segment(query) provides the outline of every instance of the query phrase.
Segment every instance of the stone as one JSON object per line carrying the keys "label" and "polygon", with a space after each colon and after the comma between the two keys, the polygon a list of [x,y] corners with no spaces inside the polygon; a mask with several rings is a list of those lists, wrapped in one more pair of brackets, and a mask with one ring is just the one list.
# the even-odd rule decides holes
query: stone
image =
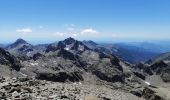
{"label": "stone", "polygon": [[20,94],[16,91],[15,90],[12,94],[12,97],[16,98],[20,98]]}

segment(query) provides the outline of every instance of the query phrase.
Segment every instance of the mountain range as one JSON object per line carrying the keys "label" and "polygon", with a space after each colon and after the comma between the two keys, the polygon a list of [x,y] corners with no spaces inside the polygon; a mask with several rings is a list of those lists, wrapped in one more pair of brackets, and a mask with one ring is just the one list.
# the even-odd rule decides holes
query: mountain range
{"label": "mountain range", "polygon": [[[162,92],[162,89],[168,90],[162,87],[168,87],[170,80],[170,70],[169,53],[161,55],[158,59],[154,58],[160,54],[158,53],[149,51],[149,50],[135,46],[129,46],[122,44],[102,44],[96,43],[92,41],[78,41],[73,38],[69,37],[67,39],[49,44],[36,45],[32,45],[24,40],[23,39],[19,39],[15,42],[5,47],[0,49],[0,76],[5,78],[8,83],[9,80],[5,77],[16,77],[19,79],[14,79],[14,83],[20,80],[19,84],[23,84],[22,81],[26,84],[34,79],[34,81],[39,81],[40,83],[44,80],[48,82],[59,82],[64,84],[67,83],[77,83],[85,85],[90,84],[103,86],[106,88],[112,89],[112,91],[116,89],[123,94],[126,93],[129,95],[133,95],[133,100],[145,99],[148,100],[168,100],[169,96],[167,93]],[[22,94],[25,93],[18,90],[13,90],[10,93],[8,90],[3,92],[1,98],[6,98],[6,94],[12,96],[12,93],[16,91]],[[100,96],[98,95],[97,99],[107,100],[111,100],[115,96],[112,94],[108,94],[111,96]],[[69,95],[64,94],[64,97],[61,96],[61,98],[66,98],[70,99],[73,98]],[[144,62],[150,59],[152,59],[149,64]],[[39,94],[43,94],[42,90]],[[8,85],[3,85],[3,88]],[[32,93],[39,93],[36,91]],[[35,98],[31,96],[32,99]],[[125,98],[128,100],[129,98]]]}

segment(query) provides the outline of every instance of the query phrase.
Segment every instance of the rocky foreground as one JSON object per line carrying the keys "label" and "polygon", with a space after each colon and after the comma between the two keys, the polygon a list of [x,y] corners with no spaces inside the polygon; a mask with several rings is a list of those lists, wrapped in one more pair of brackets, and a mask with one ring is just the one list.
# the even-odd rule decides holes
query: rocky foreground
{"label": "rocky foreground", "polygon": [[1,79],[0,88],[0,99],[3,100],[144,100],[130,93],[127,93],[118,89],[116,89],[100,85],[95,85],[81,82],[71,83],[64,83],[52,82],[43,80],[39,80],[26,78],[3,78]]}

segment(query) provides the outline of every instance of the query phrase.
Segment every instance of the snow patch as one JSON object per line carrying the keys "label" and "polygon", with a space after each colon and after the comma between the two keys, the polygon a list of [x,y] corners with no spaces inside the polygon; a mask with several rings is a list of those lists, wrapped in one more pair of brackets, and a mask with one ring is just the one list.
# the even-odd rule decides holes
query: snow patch
{"label": "snow patch", "polygon": [[66,47],[64,49],[68,51],[69,49],[70,51],[70,45],[66,45]]}
{"label": "snow patch", "polygon": [[30,65],[34,66],[38,65],[38,63],[30,63]]}
{"label": "snow patch", "polygon": [[26,77],[27,75],[21,72],[20,73],[20,74]]}
{"label": "snow patch", "polygon": [[145,83],[148,85],[152,85],[150,83],[145,81]]}
{"label": "snow patch", "polygon": [[63,48],[66,50],[71,50],[67,47]]}
{"label": "snow patch", "polygon": [[84,51],[84,46],[79,45],[79,48],[78,48],[80,51]]}
{"label": "snow patch", "polygon": [[27,52],[26,56],[27,54],[27,56],[31,56],[31,52]]}
{"label": "snow patch", "polygon": [[73,85],[77,85],[78,84],[74,82]]}

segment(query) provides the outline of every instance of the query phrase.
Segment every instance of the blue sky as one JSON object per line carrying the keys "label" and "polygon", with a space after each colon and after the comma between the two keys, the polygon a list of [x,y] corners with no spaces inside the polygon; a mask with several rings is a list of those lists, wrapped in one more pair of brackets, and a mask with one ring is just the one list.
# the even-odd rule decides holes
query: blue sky
{"label": "blue sky", "polygon": [[18,38],[22,38],[29,41],[36,42],[49,42],[61,40],[67,37],[73,37],[80,40],[86,39],[87,40],[103,41],[107,42],[116,41],[138,41],[161,40],[166,40],[170,39],[170,0],[0,0],[0,42],[10,42],[14,41]]}

